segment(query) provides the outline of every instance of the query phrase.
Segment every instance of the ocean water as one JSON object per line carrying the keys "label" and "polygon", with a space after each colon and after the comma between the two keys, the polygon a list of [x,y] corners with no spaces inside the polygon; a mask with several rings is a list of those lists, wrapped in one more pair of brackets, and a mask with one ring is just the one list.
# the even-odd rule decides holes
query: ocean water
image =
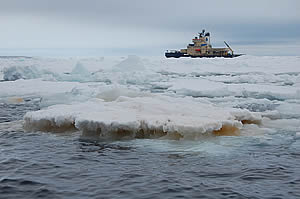
{"label": "ocean water", "polygon": [[[181,68],[168,68],[165,63],[163,72],[159,70],[156,75],[162,79],[150,81],[140,80],[135,82],[135,90],[131,91],[126,90],[133,84],[134,75],[141,76],[134,73],[129,76],[122,75],[126,80],[118,81],[119,86],[127,85],[126,89],[113,90],[113,96],[110,90],[101,91],[102,87],[111,85],[107,79],[113,82],[116,74],[120,76],[119,71],[105,72],[98,76],[98,82],[86,76],[78,78],[70,88],[66,86],[71,81],[51,78],[40,75],[43,79],[32,79],[0,82],[0,86],[6,84],[0,93],[0,198],[144,198],[300,198],[300,124],[298,87],[299,77],[298,69],[290,62],[290,71],[277,71],[278,67],[270,72],[258,68],[259,62],[252,62],[254,58],[246,58],[250,60],[237,59],[235,64],[241,67],[256,66],[259,74],[247,71],[230,76],[226,70],[220,74],[197,71],[203,84],[207,81],[212,81],[211,86],[207,88],[186,83],[195,77],[190,73],[183,73]],[[202,103],[211,103],[224,109],[233,107],[245,109],[263,115],[261,124],[243,124],[240,136],[218,136],[207,134],[199,139],[148,139],[124,138],[106,140],[86,137],[78,128],[59,132],[38,130],[32,131],[25,130],[23,116],[30,111],[45,110],[54,104],[72,103],[77,100],[81,103],[87,99],[97,96],[107,100],[114,100],[119,96],[136,97],[138,90],[157,92],[176,98],[187,95]],[[43,82],[45,87],[58,82],[66,89],[58,88],[51,91],[46,89],[36,90]],[[269,58],[263,58],[262,64],[271,64],[266,61],[274,59],[273,65],[284,58]],[[147,68],[148,61],[135,60],[131,65],[137,63]],[[153,71],[143,71],[143,78],[151,78]],[[213,67],[223,62],[219,60],[208,60]],[[184,60],[194,67],[189,71],[194,72],[196,65],[188,60]],[[223,82],[233,82],[225,90]],[[51,60],[51,64],[61,63],[63,61]],[[237,89],[236,86],[243,86],[243,90]],[[230,70],[237,73],[233,65]],[[120,66],[116,60],[113,64]],[[151,67],[158,63],[153,61]],[[178,62],[171,60],[172,64]],[[33,82],[33,87],[28,86]],[[62,77],[62,73],[56,73]],[[179,84],[179,80],[185,82]],[[298,62],[297,56],[294,61]]]}
{"label": "ocean water", "polygon": [[[298,198],[300,194],[299,188],[300,182],[300,138],[293,133],[281,131],[271,133],[267,138],[255,137],[209,137],[199,141],[179,141],[173,140],[139,139],[120,141],[98,141],[86,139],[77,132],[59,134],[39,132],[24,132],[20,115],[9,122],[0,123],[1,130],[0,137],[1,152],[0,173],[0,198],[138,198],[274,198]],[[12,115],[19,114],[20,107],[7,105],[4,109]],[[26,103],[22,107],[27,110],[29,105],[33,109],[37,109],[34,105]]]}

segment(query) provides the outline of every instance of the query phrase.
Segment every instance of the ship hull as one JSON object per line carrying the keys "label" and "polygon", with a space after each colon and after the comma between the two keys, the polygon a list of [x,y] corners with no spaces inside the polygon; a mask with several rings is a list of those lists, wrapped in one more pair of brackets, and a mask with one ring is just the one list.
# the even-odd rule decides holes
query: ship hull
{"label": "ship hull", "polygon": [[186,54],[185,54],[178,52],[166,52],[165,55],[166,58],[178,58],[183,57],[200,58],[213,58],[218,57],[231,58],[238,57],[244,54],[225,55],[205,55],[193,56]]}
{"label": "ship hull", "polygon": [[165,55],[167,58],[177,58],[184,57],[188,57],[190,56],[179,52],[166,52]]}

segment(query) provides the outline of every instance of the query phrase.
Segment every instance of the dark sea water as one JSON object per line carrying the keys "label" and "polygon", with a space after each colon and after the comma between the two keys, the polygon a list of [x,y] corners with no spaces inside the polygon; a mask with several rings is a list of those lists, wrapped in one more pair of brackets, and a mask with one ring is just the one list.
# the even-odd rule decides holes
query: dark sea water
{"label": "dark sea water", "polygon": [[208,137],[198,141],[180,141],[152,139],[139,139],[120,141],[105,141],[90,140],[80,136],[80,132],[73,132],[61,134],[38,132],[24,132],[22,125],[22,116],[29,110],[35,110],[39,109],[38,103],[29,101],[19,104],[1,104],[0,119],[0,198],[6,199],[13,198],[153,198],[300,198],[300,138],[298,133],[284,130],[270,132],[263,136],[213,137]]}

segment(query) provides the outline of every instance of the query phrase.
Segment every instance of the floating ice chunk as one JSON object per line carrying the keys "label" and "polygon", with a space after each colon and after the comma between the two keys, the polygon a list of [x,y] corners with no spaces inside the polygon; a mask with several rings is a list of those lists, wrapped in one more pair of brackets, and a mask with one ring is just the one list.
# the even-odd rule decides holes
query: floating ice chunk
{"label": "floating ice chunk", "polygon": [[273,103],[270,100],[266,99],[249,99],[244,102],[240,103],[236,106],[234,107],[241,108],[245,108],[250,111],[255,112],[262,112],[267,111],[274,110],[274,109],[277,105]]}
{"label": "floating ice chunk", "polygon": [[262,72],[252,72],[246,73],[248,72],[244,73],[240,73],[222,74],[220,75],[208,73],[209,74],[195,74],[195,76],[204,76],[208,79],[213,81],[222,82],[228,84],[241,84],[245,83],[254,84],[267,84],[265,83],[279,85],[283,86],[288,85],[292,85],[296,82],[296,78],[295,75],[283,74],[270,74]]}
{"label": "floating ice chunk", "polygon": [[200,78],[198,79],[177,79],[173,81],[173,85],[168,89],[174,91],[178,94],[182,95],[198,97],[212,97],[229,96],[233,94],[234,93],[228,90],[228,86],[224,84],[219,82],[215,82],[205,79]]}
{"label": "floating ice chunk", "polygon": [[8,67],[3,69],[3,77],[4,81],[14,81],[20,79],[33,79],[42,78],[46,80],[52,80],[57,79],[57,78],[59,75],[53,72],[46,70],[40,70],[38,69],[34,66],[14,66],[12,67]]}
{"label": "floating ice chunk", "polygon": [[244,84],[242,85],[236,84],[229,87],[229,89],[233,91],[235,94],[235,96],[248,97],[250,97],[258,99],[262,99],[277,100],[296,99],[300,99],[300,90],[298,87],[294,86],[283,86],[269,85],[265,85],[259,84],[261,85],[253,84]]}
{"label": "floating ice chunk", "polygon": [[141,58],[137,56],[133,55],[129,55],[128,58],[122,61],[118,64],[113,67],[113,70],[116,71],[122,71],[126,72],[131,71],[140,71],[145,69],[144,64]]}
{"label": "floating ice chunk", "polygon": [[5,81],[0,83],[0,100],[6,101],[10,103],[14,102],[18,102],[25,97],[29,98],[36,97],[41,98],[41,106],[44,107],[51,105],[58,104],[67,104],[73,102],[87,101],[90,98],[98,98],[102,99],[106,101],[113,101],[121,96],[135,97],[150,96],[152,95],[148,92],[140,92],[137,88],[132,86],[112,85],[107,85],[103,83],[99,82],[92,82],[86,83],[72,82],[50,81],[44,81],[41,79],[32,79],[28,80]]}
{"label": "floating ice chunk", "polygon": [[65,81],[82,82],[89,82],[94,81],[94,79],[92,75],[84,66],[81,62],[77,62],[75,66],[70,73],[61,74],[57,79],[60,80]]}
{"label": "floating ice chunk", "polygon": [[150,97],[138,97],[134,98],[124,97],[119,97],[116,101],[106,102],[94,99],[87,102],[70,105],[58,105],[52,106],[46,109],[34,112],[28,112],[24,117],[26,130],[40,130],[47,131],[75,128],[82,131],[84,135],[90,135],[113,139],[122,137],[141,138],[149,138],[164,137],[174,139],[196,139],[208,133],[213,133],[217,135],[237,135],[242,125],[240,119],[245,120],[259,120],[258,115],[252,115],[249,111],[218,108],[210,104],[202,103],[186,98],[174,98],[162,96],[154,96]]}
{"label": "floating ice chunk", "polygon": [[142,92],[136,89],[130,89],[123,86],[111,86],[113,87],[108,87],[102,91],[101,91],[95,96],[98,98],[102,99],[106,101],[114,101],[121,96],[134,97],[138,97],[151,96],[151,94],[150,93]]}
{"label": "floating ice chunk", "polygon": [[159,74],[143,72],[139,71],[118,72],[110,71],[106,71],[104,72],[95,74],[95,80],[98,81],[110,83],[126,85],[138,85],[145,86],[150,83],[156,81],[160,81],[163,79],[162,78]]}
{"label": "floating ice chunk", "polygon": [[286,103],[282,103],[275,109],[279,111],[282,117],[289,118],[300,118],[300,104],[294,103],[284,102]]}
{"label": "floating ice chunk", "polygon": [[145,60],[133,55],[132,56],[128,56],[128,58],[122,61],[114,66],[110,69],[99,71],[93,73],[93,80],[98,81],[110,83],[115,83],[125,85],[141,85],[146,86],[146,85],[156,81],[161,81],[163,78],[161,74],[155,72],[151,67],[153,65]]}
{"label": "floating ice chunk", "polygon": [[40,73],[39,72],[36,68],[37,67],[31,66],[19,67],[13,66],[15,67],[4,68],[4,72],[3,79],[6,81],[14,81],[18,79],[31,79],[40,77]]}
{"label": "floating ice chunk", "polygon": [[77,86],[78,86],[79,88],[80,84],[76,82],[58,82],[44,81],[40,79],[36,79],[24,80],[21,79],[16,81],[11,81],[1,82],[0,85],[0,97],[5,97],[16,96],[20,97],[33,95],[46,96],[55,94],[60,93],[70,92],[73,88]]}
{"label": "floating ice chunk", "polygon": [[77,63],[73,69],[71,73],[72,74],[78,74],[86,76],[90,75],[90,72],[85,68],[81,62],[77,62]]}
{"label": "floating ice chunk", "polygon": [[173,91],[181,95],[197,97],[217,97],[232,96],[249,98],[250,97],[258,99],[280,100],[293,99],[300,99],[300,89],[295,86],[279,86],[275,85],[243,84],[225,84],[221,82],[217,82],[206,79],[199,78],[197,79],[176,79],[171,82],[164,83],[173,85],[167,90]]}
{"label": "floating ice chunk", "polygon": [[300,130],[300,120],[298,119],[278,119],[272,120],[268,118],[263,118],[262,123],[263,126],[269,128],[273,128],[278,130],[278,129],[283,131],[292,132],[299,132]]}
{"label": "floating ice chunk", "polygon": [[258,113],[254,113],[240,109],[233,109],[231,113],[233,115],[234,115],[236,120],[240,121],[244,124],[260,124],[260,123],[262,119],[261,115]]}
{"label": "floating ice chunk", "polygon": [[272,110],[274,111],[266,111],[262,113],[261,114],[262,117],[267,118],[272,120],[279,119],[281,118],[281,114],[276,110]]}

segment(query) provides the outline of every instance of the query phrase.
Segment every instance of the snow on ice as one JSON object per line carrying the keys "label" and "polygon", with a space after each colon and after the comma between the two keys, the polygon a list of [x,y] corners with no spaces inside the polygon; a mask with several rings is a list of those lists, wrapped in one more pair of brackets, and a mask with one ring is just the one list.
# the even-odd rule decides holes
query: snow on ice
{"label": "snow on ice", "polygon": [[239,131],[245,121],[254,123],[258,123],[261,119],[259,114],[255,114],[245,110],[231,109],[229,110],[216,107],[210,104],[196,102],[189,98],[174,98],[154,95],[150,97],[138,97],[134,98],[121,96],[116,101],[106,102],[100,99],[94,99],[88,102],[69,105],[56,105],[40,111],[30,112],[25,115],[25,127],[30,130],[59,131],[62,129],[75,128],[82,131],[87,135],[94,135],[102,137],[123,137],[127,136],[141,138],[166,137],[176,139],[196,139],[206,133],[237,135]]}

